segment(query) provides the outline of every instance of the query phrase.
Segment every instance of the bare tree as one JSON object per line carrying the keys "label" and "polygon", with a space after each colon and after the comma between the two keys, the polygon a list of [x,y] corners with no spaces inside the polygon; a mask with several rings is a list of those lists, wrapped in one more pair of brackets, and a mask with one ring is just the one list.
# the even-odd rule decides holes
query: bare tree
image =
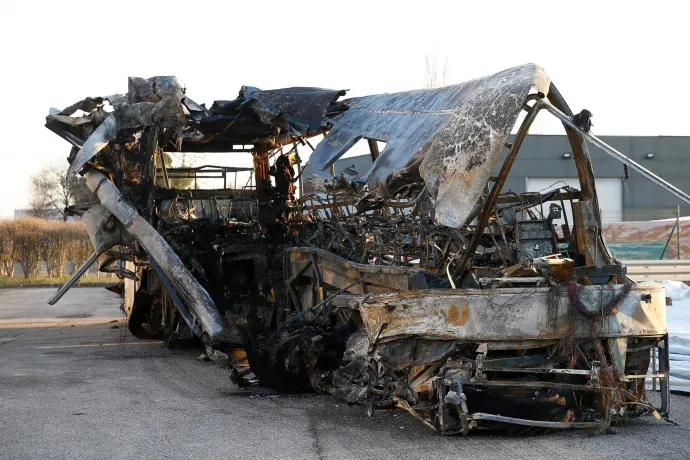
{"label": "bare tree", "polygon": [[67,219],[64,209],[72,205],[92,201],[93,195],[86,185],[84,178],[67,174],[68,165],[61,163],[43,167],[40,172],[32,176],[30,180],[29,207],[29,212],[32,217],[47,218],[54,216],[61,216],[63,220]]}
{"label": "bare tree", "polygon": [[436,58],[428,54],[425,56],[426,86],[428,88],[434,88],[447,85],[448,75],[448,59],[445,58],[443,65],[439,68]]}
{"label": "bare tree", "polygon": [[33,217],[45,219],[49,218],[52,212],[51,196],[52,194],[53,186],[48,176],[42,173],[38,173],[30,177],[29,204],[29,215]]}

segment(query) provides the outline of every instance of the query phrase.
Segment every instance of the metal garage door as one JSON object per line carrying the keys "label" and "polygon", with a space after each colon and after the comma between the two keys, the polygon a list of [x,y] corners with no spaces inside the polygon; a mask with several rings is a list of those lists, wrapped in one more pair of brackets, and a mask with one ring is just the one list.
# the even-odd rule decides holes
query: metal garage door
{"label": "metal garage door", "polygon": [[[603,223],[619,222],[623,221],[622,205],[622,178],[596,178],[595,182],[599,201],[602,212],[602,219]],[[547,191],[561,185],[567,185],[579,189],[580,187],[578,178],[532,178],[528,177],[526,180],[526,188],[527,192]],[[566,205],[566,210],[569,223],[573,224],[571,210]],[[564,221],[563,220],[555,222],[560,224]]]}

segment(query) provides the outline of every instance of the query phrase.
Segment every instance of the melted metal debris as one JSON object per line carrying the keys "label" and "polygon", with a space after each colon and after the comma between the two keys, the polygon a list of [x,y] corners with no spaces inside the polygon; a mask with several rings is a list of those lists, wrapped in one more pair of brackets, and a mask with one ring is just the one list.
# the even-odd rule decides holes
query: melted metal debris
{"label": "melted metal debris", "polygon": [[350,108],[340,116],[324,141],[319,144],[309,161],[316,171],[325,171],[362,137],[388,142],[366,177],[370,189],[383,197],[393,196],[412,178],[421,176],[436,202],[436,216],[440,224],[457,228],[463,225],[485,189],[486,184],[498,161],[506,140],[531,92],[548,93],[550,81],[542,69],[536,65],[528,64],[503,71],[491,76],[441,88],[361,97],[342,102]]}
{"label": "melted metal debris", "polygon": [[[51,300],[53,304],[101,254],[108,255],[100,270],[119,274],[130,331],[139,338],[163,338],[169,347],[203,344],[206,356],[228,366],[233,383],[250,388],[257,382],[283,392],[317,391],[365,405],[369,416],[378,408],[398,406],[435,431],[466,434],[474,428],[607,428],[612,420],[650,413],[659,418],[669,414],[669,365],[663,288],[632,285],[622,264],[612,259],[602,235],[594,179],[583,138],[596,139],[589,131],[591,121],[576,123],[565,101],[540,67],[530,64],[450,87],[369,96],[338,102],[344,91],[313,88],[290,88],[266,91],[244,86],[235,100],[214,102],[210,109],[191,100],[174,77],[130,78],[127,95],[87,98],[64,110],[51,110],[45,125],[72,144],[70,172],[83,174],[100,203],[73,209],[83,214],[95,252]],[[500,193],[513,161],[535,115],[544,108],[566,125],[581,190],[559,186],[544,193]],[[224,166],[170,168],[164,156],[178,152],[242,152],[253,155],[252,169]],[[322,173],[361,138],[366,138],[375,161],[369,172],[348,170],[336,178]],[[311,194],[302,189],[298,149],[318,134],[327,134],[310,157],[320,192]],[[662,405],[657,409],[647,399],[645,381],[648,377],[652,353],[659,358],[651,373],[661,384]],[[222,187],[211,189],[173,187],[174,181],[210,178],[222,179]],[[510,146],[505,142],[523,109],[527,114]],[[510,152],[497,177],[492,177],[504,148]],[[250,173],[246,184],[227,176]],[[388,142],[380,155],[376,141]]]}

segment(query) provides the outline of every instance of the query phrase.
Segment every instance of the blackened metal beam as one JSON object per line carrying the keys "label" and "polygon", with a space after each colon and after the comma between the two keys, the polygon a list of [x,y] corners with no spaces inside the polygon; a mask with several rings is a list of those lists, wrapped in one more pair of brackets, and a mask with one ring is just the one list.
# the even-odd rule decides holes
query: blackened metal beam
{"label": "blackened metal beam", "polygon": [[57,292],[48,302],[49,305],[53,305],[59,301],[64,295],[81,277],[98,258],[101,254],[101,253],[94,251],[89,257],[77,270],[70,278],[70,279],[61,286]]}
{"label": "blackened metal beam", "polygon": [[376,161],[380,154],[377,141],[376,140],[367,138],[367,141],[369,148],[372,161]]}
{"label": "blackened metal beam", "polygon": [[167,276],[153,258],[149,258],[149,263],[156,273],[168,295],[169,295],[180,315],[193,333],[197,336],[202,336],[202,331],[196,323],[195,320],[191,314],[187,309],[175,290]]}

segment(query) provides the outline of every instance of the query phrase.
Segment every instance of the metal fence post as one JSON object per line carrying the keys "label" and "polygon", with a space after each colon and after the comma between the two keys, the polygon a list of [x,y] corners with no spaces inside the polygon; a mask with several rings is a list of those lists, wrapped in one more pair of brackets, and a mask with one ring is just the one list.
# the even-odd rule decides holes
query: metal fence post
{"label": "metal fence post", "polygon": [[677,209],[677,222],[676,220],[677,232],[676,236],[677,242],[677,259],[680,260],[681,258],[680,236],[680,229],[681,231],[680,222],[680,206],[678,206]]}

